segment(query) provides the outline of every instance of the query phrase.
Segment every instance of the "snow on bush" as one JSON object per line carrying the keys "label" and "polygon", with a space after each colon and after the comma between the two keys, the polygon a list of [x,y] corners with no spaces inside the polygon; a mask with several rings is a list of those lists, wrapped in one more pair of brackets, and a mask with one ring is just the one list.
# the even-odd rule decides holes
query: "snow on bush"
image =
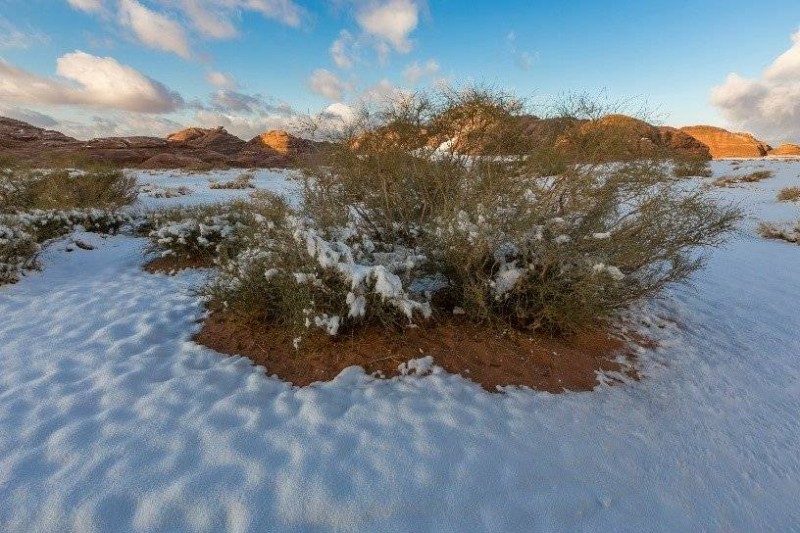
{"label": "snow on bush", "polygon": [[0,215],[0,284],[17,281],[21,273],[27,270],[38,268],[36,257],[40,249],[40,244],[70,233],[77,229],[106,234],[117,234],[123,227],[131,225],[135,222],[135,217],[129,214],[99,209],[43,210],[36,210]]}
{"label": "snow on bush", "polygon": [[209,185],[209,189],[228,189],[232,190],[253,189],[256,187],[253,181],[255,177],[252,173],[242,173],[234,179],[226,182],[212,181]]}
{"label": "snow on bush", "polygon": [[264,196],[258,202],[236,201],[225,204],[215,204],[203,206],[184,207],[155,211],[148,214],[144,228],[151,242],[150,249],[164,256],[173,256],[187,258],[213,258],[218,255],[223,244],[228,249],[236,247],[241,236],[247,229],[282,215],[286,209],[284,200],[280,197]]}
{"label": "snow on bush", "polygon": [[798,222],[792,227],[782,226],[769,223],[762,223],[759,227],[759,231],[762,236],[769,239],[783,240],[791,243],[800,244],[800,222]]}
{"label": "snow on bush", "polygon": [[176,187],[162,187],[151,184],[144,184],[138,187],[138,193],[156,199],[166,199],[190,195],[192,193],[192,189],[184,186]]}
{"label": "snow on bush", "polygon": [[[583,100],[532,132],[523,103],[511,96],[478,89],[402,96],[360,116],[332,136],[335,141],[321,165],[306,169],[301,209],[305,216],[321,228],[351,225],[357,233],[377,244],[406,247],[427,258],[423,270],[428,279],[437,280],[432,302],[442,311],[451,312],[457,307],[473,320],[502,323],[526,330],[570,332],[593,323],[638,300],[656,296],[667,284],[684,281],[703,264],[695,249],[721,243],[740,216],[735,208],[718,204],[708,193],[675,180],[665,158],[655,152],[630,157],[640,137],[603,119],[604,110]],[[704,171],[704,161],[681,170]]]}
{"label": "snow on bush", "polygon": [[298,333],[298,343],[309,330],[322,331],[329,335],[338,335],[342,330],[370,324],[394,324],[407,323],[419,318],[429,318],[433,310],[425,294],[412,293],[408,288],[426,261],[424,256],[404,247],[375,243],[359,234],[351,227],[324,231],[295,216],[288,216],[276,223],[261,221],[237,253],[220,258],[220,276],[206,289],[211,309],[231,311],[287,325]]}
{"label": "snow on bush", "polygon": [[34,235],[26,231],[18,221],[0,218],[0,284],[12,283],[17,282],[24,271],[38,268],[36,257],[40,249]]}

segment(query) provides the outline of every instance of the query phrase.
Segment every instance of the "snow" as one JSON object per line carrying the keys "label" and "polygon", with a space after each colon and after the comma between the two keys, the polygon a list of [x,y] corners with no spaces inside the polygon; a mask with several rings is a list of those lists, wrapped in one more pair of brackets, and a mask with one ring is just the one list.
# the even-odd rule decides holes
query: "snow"
{"label": "snow", "polygon": [[[199,205],[215,202],[229,201],[236,199],[246,199],[255,189],[212,189],[208,186],[213,182],[226,182],[231,181],[244,172],[243,168],[205,172],[198,172],[178,170],[168,171],[130,170],[143,190],[139,197],[140,206],[150,209],[168,207]],[[291,171],[262,169],[246,171],[253,176],[253,183],[257,189],[267,189],[287,194],[296,189],[296,184],[286,178],[292,175]],[[158,192],[185,188],[186,194],[175,196],[160,194]],[[153,191],[157,192],[154,196]]]}
{"label": "snow", "polygon": [[[0,531],[13,531],[766,531],[800,531],[800,325],[800,246],[757,238],[757,221],[785,222],[800,218],[800,205],[775,203],[777,188],[800,184],[800,164],[788,161],[752,162],[742,165],[774,168],[777,177],[716,193],[741,203],[751,215],[728,247],[712,252],[708,267],[696,277],[694,290],[675,290],[666,299],[631,313],[662,346],[641,352],[643,380],[612,387],[600,384],[594,392],[555,395],[516,388],[490,395],[463,378],[445,372],[423,357],[405,366],[413,375],[378,381],[351,367],[333,381],[299,389],[273,378],[244,358],[223,356],[190,342],[203,311],[193,290],[203,274],[151,275],[142,271],[144,239],[77,235],[96,249],[65,252],[63,242],[48,246],[42,257],[44,269],[0,290]],[[145,200],[158,203],[217,199],[205,191],[187,197]],[[714,162],[715,175],[731,174],[729,162]],[[275,173],[259,186],[286,187]],[[206,181],[202,175],[176,179]]]}

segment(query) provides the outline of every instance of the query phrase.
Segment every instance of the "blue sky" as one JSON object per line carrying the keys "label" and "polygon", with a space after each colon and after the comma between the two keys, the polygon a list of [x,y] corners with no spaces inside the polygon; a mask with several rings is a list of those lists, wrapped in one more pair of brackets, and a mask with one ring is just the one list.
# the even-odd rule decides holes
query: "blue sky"
{"label": "blue sky", "polygon": [[0,0],[0,113],[28,119],[84,137],[104,134],[162,134],[182,125],[223,125],[245,138],[267,128],[289,126],[295,113],[313,113],[400,90],[444,82],[455,84],[484,83],[509,89],[538,103],[567,92],[605,93],[611,101],[633,97],[642,100],[662,123],[674,125],[709,123],[750,130],[771,140],[800,139],[800,37],[792,41],[800,26],[800,4],[796,1],[695,0],[686,2],[659,0],[571,1],[337,0]]}

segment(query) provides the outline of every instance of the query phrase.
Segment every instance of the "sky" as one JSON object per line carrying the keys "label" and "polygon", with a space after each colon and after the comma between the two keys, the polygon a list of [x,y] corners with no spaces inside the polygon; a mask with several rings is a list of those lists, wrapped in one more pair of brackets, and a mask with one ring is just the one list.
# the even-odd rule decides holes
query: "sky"
{"label": "sky", "polygon": [[360,101],[377,101],[400,92],[447,84],[456,87],[480,84],[509,90],[541,109],[564,95],[588,93],[609,102],[626,102],[636,110],[646,107],[650,120],[667,125],[711,124],[753,133],[769,142],[800,141],[800,2],[796,0],[691,0],[538,1],[533,0],[0,0],[0,113],[81,138],[114,135],[163,135],[187,126],[222,127],[246,139],[273,128],[292,128],[303,114],[346,117]]}

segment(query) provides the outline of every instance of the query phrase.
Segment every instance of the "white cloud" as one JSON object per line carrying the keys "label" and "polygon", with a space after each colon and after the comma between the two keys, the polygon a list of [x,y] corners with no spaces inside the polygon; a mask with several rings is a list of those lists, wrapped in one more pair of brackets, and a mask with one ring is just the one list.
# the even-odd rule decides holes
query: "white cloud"
{"label": "white cloud", "polygon": [[248,140],[269,130],[279,129],[293,131],[301,125],[297,117],[279,114],[247,115],[217,112],[218,111],[200,110],[195,116],[195,121],[199,126],[208,128],[221,126],[234,135],[243,139]]}
{"label": "white cloud", "polygon": [[61,121],[53,128],[67,135],[83,140],[101,137],[124,136],[133,136],[140,135],[145,136],[164,137],[169,134],[180,130],[184,128],[183,124],[167,117],[129,112],[113,112],[102,116],[92,116],[89,122],[80,122],[69,120]]}
{"label": "white cloud", "polygon": [[10,106],[0,105],[0,116],[7,117],[25,122],[41,128],[51,128],[57,125],[58,121],[51,116],[28,109],[23,108],[16,106]]}
{"label": "white cloud", "polygon": [[439,65],[435,60],[431,59],[422,65],[421,65],[416,61],[405,68],[403,72],[404,77],[409,84],[414,85],[418,83],[426,77],[435,75],[440,69]]}
{"label": "white cloud", "polygon": [[211,71],[206,74],[206,79],[209,83],[215,87],[222,89],[233,89],[238,85],[231,75],[216,71]]}
{"label": "white cloud", "polygon": [[354,120],[358,114],[356,109],[346,104],[339,102],[328,105],[320,114],[320,116],[329,119],[333,119],[341,122],[348,123]]}
{"label": "white cloud", "polygon": [[800,30],[792,36],[793,45],[770,64],[759,78],[745,78],[735,73],[731,73],[722,84],[711,90],[711,101],[731,124],[733,128],[748,131],[774,142],[800,141]]}
{"label": "white cloud", "polygon": [[7,49],[25,49],[30,48],[35,45],[45,43],[49,41],[48,36],[38,31],[31,29],[22,30],[19,26],[0,16],[0,50]]}
{"label": "white cloud", "polygon": [[384,79],[376,84],[366,89],[361,96],[361,100],[368,103],[383,103],[394,100],[399,97],[410,94],[408,90],[397,86],[392,83],[387,79]]}
{"label": "white cloud", "polygon": [[372,1],[362,6],[356,13],[356,20],[360,28],[366,33],[378,39],[384,45],[378,52],[385,56],[387,43],[400,53],[409,53],[413,46],[408,36],[416,29],[419,19],[419,6],[413,0],[387,0],[385,1]]}
{"label": "white cloud", "polygon": [[0,59],[0,103],[11,102],[44,105],[75,105],[101,107],[148,113],[160,113],[174,110],[184,105],[181,97],[161,84],[130,67],[119,63],[114,58],[93,56],[83,52],[77,51],[65,55],[57,60],[57,74],[67,81],[42,77],[24,70]]}
{"label": "white cloud", "polygon": [[339,35],[339,36],[332,44],[329,50],[332,57],[338,67],[347,69],[352,68],[355,62],[354,53],[355,41],[351,33],[346,30],[342,30]]}
{"label": "white cloud", "polygon": [[216,39],[227,39],[232,38],[238,35],[238,31],[233,23],[229,18],[222,6],[215,5],[215,3],[201,0],[182,0],[181,7],[194,26],[196,30],[204,36]]}
{"label": "white cloud", "polygon": [[87,12],[101,12],[104,8],[104,0],[67,0],[70,5],[75,8]]}
{"label": "white cloud", "polygon": [[177,22],[164,15],[145,7],[136,0],[121,0],[119,7],[119,19],[121,24],[131,29],[142,43],[152,48],[175,53],[183,58],[189,58],[191,54],[187,36],[182,26]]}
{"label": "white cloud", "polygon": [[341,100],[344,93],[351,89],[349,84],[341,80],[333,73],[325,69],[316,69],[313,73],[309,81],[310,88],[313,92],[323,96],[331,100]]}

